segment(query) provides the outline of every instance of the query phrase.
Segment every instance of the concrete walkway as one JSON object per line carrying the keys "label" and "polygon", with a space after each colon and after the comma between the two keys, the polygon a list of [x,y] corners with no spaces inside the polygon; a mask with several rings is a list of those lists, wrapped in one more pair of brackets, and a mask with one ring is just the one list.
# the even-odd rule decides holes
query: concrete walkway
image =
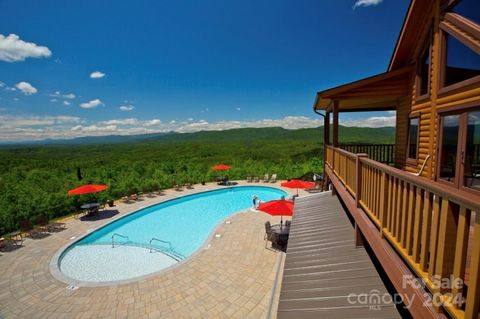
{"label": "concrete walkway", "polygon": [[[274,218],[266,214],[247,212],[230,217],[231,224],[222,224],[216,231],[222,237],[210,239],[210,249],[203,249],[182,265],[134,283],[105,287],[81,287],[75,290],[67,289],[67,284],[57,280],[50,273],[49,264],[55,253],[63,246],[73,241],[70,238],[79,236],[126,214],[143,207],[188,194],[219,188],[214,184],[203,185],[195,185],[194,189],[181,191],[167,190],[162,196],[146,197],[141,200],[130,204],[120,203],[114,208],[119,213],[106,219],[94,220],[80,220],[72,218],[67,220],[67,229],[41,239],[26,239],[22,248],[0,254],[0,318],[184,318],[266,318],[271,301],[279,300],[275,295],[272,299],[272,292],[277,269],[282,270],[281,253],[264,248],[264,222],[268,220],[275,223],[279,223],[279,218]],[[239,183],[239,185],[264,185],[279,187],[279,184],[249,183]],[[284,189],[292,195],[295,191]],[[276,313],[275,302],[272,314]]]}

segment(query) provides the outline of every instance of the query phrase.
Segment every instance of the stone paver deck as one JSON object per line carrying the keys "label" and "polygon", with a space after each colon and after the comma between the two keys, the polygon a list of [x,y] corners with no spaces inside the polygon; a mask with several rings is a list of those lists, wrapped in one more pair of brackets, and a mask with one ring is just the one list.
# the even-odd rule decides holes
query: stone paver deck
{"label": "stone paver deck", "polygon": [[[0,254],[0,318],[194,318],[266,318],[271,300],[278,300],[278,290],[272,299],[272,292],[277,269],[283,270],[281,253],[265,248],[264,235],[264,222],[268,220],[276,223],[278,218],[274,218],[266,214],[249,212],[237,214],[230,218],[232,224],[221,224],[216,231],[222,237],[210,239],[210,249],[204,249],[181,265],[163,272],[133,283],[106,287],[81,287],[75,290],[69,290],[66,283],[57,280],[50,273],[49,264],[55,253],[63,246],[71,242],[71,237],[82,235],[89,231],[137,209],[169,199],[209,189],[220,188],[212,183],[204,186],[195,185],[194,189],[181,191],[167,190],[163,195],[145,199],[129,204],[119,202],[115,208],[119,213],[112,217],[94,221],[88,221],[71,218],[67,220],[67,229],[41,239],[26,239],[22,248]],[[266,185],[262,183],[239,183],[247,185]],[[277,309],[273,309],[270,313],[275,314]],[[269,186],[279,186],[278,182]]]}

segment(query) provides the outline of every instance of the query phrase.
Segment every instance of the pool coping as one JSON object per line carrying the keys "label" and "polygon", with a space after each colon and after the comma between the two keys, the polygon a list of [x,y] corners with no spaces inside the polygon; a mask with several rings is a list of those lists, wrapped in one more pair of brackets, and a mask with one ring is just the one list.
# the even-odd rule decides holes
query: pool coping
{"label": "pool coping", "polygon": [[288,194],[285,190],[275,185],[234,185],[221,188],[207,190],[172,198],[134,210],[116,218],[104,224],[88,230],[88,232],[76,238],[71,242],[64,245],[54,254],[49,264],[49,270],[54,278],[71,286],[78,287],[107,287],[123,285],[141,281],[172,270],[191,261],[195,257],[200,254],[203,250],[210,248],[211,241],[219,228],[228,220],[234,216],[242,213],[253,212],[258,212],[257,210],[247,209],[235,212],[229,216],[223,219],[216,225],[202,245],[192,254],[183,260],[158,271],[132,278],[112,281],[96,282],[85,281],[77,280],[67,276],[60,270],[59,261],[63,254],[73,245],[94,232],[112,223],[138,212],[151,207],[181,198],[232,188],[258,187],[267,188],[272,188],[280,190]]}

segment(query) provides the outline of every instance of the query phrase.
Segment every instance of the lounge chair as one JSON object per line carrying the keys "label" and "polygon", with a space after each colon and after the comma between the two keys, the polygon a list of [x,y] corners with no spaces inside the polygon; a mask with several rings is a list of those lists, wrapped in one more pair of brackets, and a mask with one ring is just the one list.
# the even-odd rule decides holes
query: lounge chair
{"label": "lounge chair", "polygon": [[22,246],[24,241],[22,236],[21,236],[20,232],[16,232],[14,236],[10,235],[4,238],[0,238],[0,249],[4,249],[8,250],[12,248],[17,248]]}
{"label": "lounge chair", "polygon": [[247,176],[246,181],[249,183],[253,182],[253,178],[251,176]]}
{"label": "lounge chair", "polygon": [[270,175],[266,174],[265,173],[263,181],[264,183],[268,183],[269,181],[269,176]]}
{"label": "lounge chair", "polygon": [[322,183],[318,183],[318,182],[312,187],[304,190],[310,193],[315,193],[322,192],[323,190],[323,181]]}
{"label": "lounge chair", "polygon": [[21,231],[31,238],[41,237],[45,236],[47,232],[46,228],[42,227],[36,228],[35,229],[29,220],[21,220],[19,223]]}
{"label": "lounge chair", "polygon": [[272,174],[270,180],[271,183],[275,183],[277,179],[277,174]]}
{"label": "lounge chair", "polygon": [[66,228],[66,224],[65,223],[57,222],[49,222],[48,217],[43,215],[42,215],[38,217],[37,220],[38,225],[44,229],[49,232],[55,232],[60,231]]}
{"label": "lounge chair", "polygon": [[258,183],[260,180],[258,176],[255,176],[253,180],[254,180],[254,182]]}

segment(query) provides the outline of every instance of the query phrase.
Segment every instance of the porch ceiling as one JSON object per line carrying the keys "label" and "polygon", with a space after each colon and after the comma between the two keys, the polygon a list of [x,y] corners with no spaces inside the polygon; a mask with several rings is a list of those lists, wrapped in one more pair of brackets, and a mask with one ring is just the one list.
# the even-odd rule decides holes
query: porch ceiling
{"label": "porch ceiling", "polygon": [[328,110],[334,102],[337,100],[339,111],[349,111],[388,110],[395,109],[398,99],[409,94],[413,66],[409,66],[397,70],[384,73],[319,92],[317,93],[314,108],[318,110]]}

